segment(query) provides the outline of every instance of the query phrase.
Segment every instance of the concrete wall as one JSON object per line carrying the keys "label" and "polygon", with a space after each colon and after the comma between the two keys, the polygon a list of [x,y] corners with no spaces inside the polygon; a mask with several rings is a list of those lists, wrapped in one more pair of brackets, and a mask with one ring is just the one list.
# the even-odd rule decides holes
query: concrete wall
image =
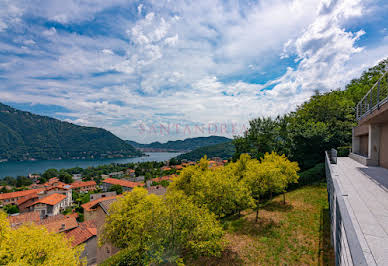
{"label": "concrete wall", "polygon": [[360,150],[359,154],[367,157],[368,155],[368,135],[363,135],[359,137],[360,143]]}
{"label": "concrete wall", "polygon": [[380,132],[380,158],[379,156],[380,161],[379,162],[381,167],[388,168],[388,123],[384,123],[386,124],[381,125]]}

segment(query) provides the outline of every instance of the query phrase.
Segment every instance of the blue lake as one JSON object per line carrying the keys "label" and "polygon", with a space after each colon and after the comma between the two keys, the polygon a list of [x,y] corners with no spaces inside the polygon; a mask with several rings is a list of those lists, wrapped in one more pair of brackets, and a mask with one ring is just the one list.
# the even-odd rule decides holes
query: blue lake
{"label": "blue lake", "polygon": [[113,163],[126,163],[135,162],[158,161],[165,161],[179,155],[181,153],[161,152],[154,152],[152,153],[145,153],[149,156],[130,158],[100,159],[101,160],[43,160],[33,161],[11,162],[0,162],[0,178],[7,176],[11,176],[15,177],[19,175],[23,175],[25,176],[31,173],[42,173],[46,170],[52,168],[59,169],[63,169],[77,167],[85,168],[91,166],[95,166]]}

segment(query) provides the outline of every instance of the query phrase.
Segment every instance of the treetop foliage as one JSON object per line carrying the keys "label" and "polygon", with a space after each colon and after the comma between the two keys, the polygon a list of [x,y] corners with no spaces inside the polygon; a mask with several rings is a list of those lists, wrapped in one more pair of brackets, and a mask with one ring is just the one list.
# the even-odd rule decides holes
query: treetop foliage
{"label": "treetop foliage", "polygon": [[71,247],[71,241],[62,234],[49,233],[46,228],[42,226],[37,226],[32,224],[28,225],[23,225],[16,229],[11,228],[5,214],[0,211],[0,264],[5,265],[86,265],[86,261],[79,259],[84,247],[82,245],[74,248]]}

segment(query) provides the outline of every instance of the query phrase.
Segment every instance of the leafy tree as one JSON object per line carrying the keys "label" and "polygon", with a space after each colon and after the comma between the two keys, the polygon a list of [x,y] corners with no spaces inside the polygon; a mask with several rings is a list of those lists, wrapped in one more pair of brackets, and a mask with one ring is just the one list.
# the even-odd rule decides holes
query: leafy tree
{"label": "leafy tree", "polygon": [[126,193],[111,206],[110,213],[104,226],[102,237],[100,243],[110,242],[117,247],[123,249],[116,257],[109,260],[116,260],[115,264],[126,265],[139,265],[158,264],[162,262],[175,262],[180,256],[185,255],[197,256],[202,255],[219,255],[223,247],[223,243],[221,239],[223,234],[222,228],[213,215],[204,208],[200,208],[190,201],[188,197],[181,192],[169,192],[165,198],[154,195],[148,195],[147,191],[143,188],[135,188],[132,192]]}
{"label": "leafy tree", "polygon": [[19,209],[18,206],[11,204],[7,204],[9,205],[6,205],[3,207],[4,211],[8,214],[12,214],[19,213]]}
{"label": "leafy tree", "polygon": [[243,183],[239,181],[239,177],[235,175],[233,171],[229,168],[223,168],[209,169],[206,156],[200,160],[199,164],[185,168],[181,173],[169,187],[172,190],[182,190],[186,195],[190,196],[195,203],[201,205],[205,205],[208,209],[219,217],[231,215],[254,205],[253,199],[250,196],[248,187]]}
{"label": "leafy tree", "polygon": [[46,180],[47,180],[54,177],[58,177],[59,173],[57,170],[57,169],[52,168],[47,170],[46,170],[42,175],[41,177],[45,179]]}
{"label": "leafy tree", "polygon": [[58,177],[60,181],[68,184],[71,184],[73,181],[72,175],[67,172],[63,169],[58,173]]}
{"label": "leafy tree", "polygon": [[32,181],[28,178],[24,176],[18,176],[16,179],[16,187],[19,187],[28,186],[32,184]]}
{"label": "leafy tree", "polygon": [[83,246],[79,246],[75,248],[71,248],[71,242],[62,234],[49,233],[45,227],[32,225],[24,225],[16,229],[11,229],[11,228],[4,212],[0,212],[0,265],[76,265],[85,264],[85,260],[80,260],[79,258],[83,249]]}
{"label": "leafy tree", "polygon": [[282,192],[283,194],[283,202],[285,205],[285,195],[288,185],[293,183],[297,183],[299,178],[298,173],[300,169],[297,162],[292,162],[287,159],[284,155],[279,155],[274,152],[270,154],[266,152],[265,156],[261,160],[262,165],[267,162],[272,163],[272,167],[276,169],[276,175],[275,177],[277,182],[273,182],[275,185],[269,184],[269,189],[270,193],[275,192],[279,193]]}
{"label": "leafy tree", "polygon": [[117,195],[121,194],[123,193],[123,189],[121,185],[115,184],[113,185],[112,185],[109,191],[111,191],[111,192],[115,191]]}

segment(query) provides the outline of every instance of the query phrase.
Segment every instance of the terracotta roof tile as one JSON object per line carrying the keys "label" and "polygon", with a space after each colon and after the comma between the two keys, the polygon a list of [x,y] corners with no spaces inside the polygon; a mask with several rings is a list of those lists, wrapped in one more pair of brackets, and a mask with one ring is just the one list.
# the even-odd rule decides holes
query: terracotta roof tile
{"label": "terracotta roof tile", "polygon": [[74,182],[72,185],[71,183],[71,187],[72,189],[79,188],[87,186],[95,186],[97,185],[95,181],[87,181],[85,182]]}
{"label": "terracotta roof tile", "polygon": [[57,217],[54,219],[45,219],[41,220],[38,224],[43,225],[48,229],[48,231],[57,233],[70,230],[77,227],[78,223],[75,217],[73,217],[63,216],[63,218]]}
{"label": "terracotta roof tile", "polygon": [[99,203],[107,200],[114,199],[119,196],[116,195],[115,196],[107,197],[103,197],[87,203],[81,205],[84,209],[86,211],[91,211],[93,210],[91,209]]}
{"label": "terracotta roof tile", "polygon": [[28,222],[34,223],[38,223],[40,220],[40,216],[39,212],[26,212],[28,213],[24,213],[17,215],[13,215],[8,217],[8,220],[12,228],[13,227],[17,227],[25,223],[30,223]]}
{"label": "terracotta roof tile", "polygon": [[32,190],[16,191],[18,192],[2,193],[0,195],[0,200],[9,199],[11,198],[22,197],[26,196],[32,193],[35,193],[40,192],[44,189],[30,189]]}
{"label": "terracotta roof tile", "polygon": [[172,180],[174,176],[170,175],[161,177],[153,178],[152,181],[155,182],[160,182],[164,180],[169,181],[167,180]]}
{"label": "terracotta roof tile", "polygon": [[74,247],[83,243],[92,237],[97,235],[97,231],[96,224],[92,221],[86,221],[82,223],[80,223],[78,227],[66,233],[66,237],[72,239],[72,246]]}
{"label": "terracotta roof tile", "polygon": [[56,193],[54,193],[46,197],[42,198],[37,201],[33,202],[30,206],[34,205],[38,203],[41,203],[49,205],[55,205],[57,204],[66,198],[66,196],[62,194]]}
{"label": "terracotta roof tile", "polygon": [[19,205],[20,205],[33,198],[38,198],[38,193],[34,192],[36,193],[33,193],[29,194],[24,197],[23,197],[18,200],[17,200],[16,204]]}
{"label": "terracotta roof tile", "polygon": [[103,183],[108,183],[114,185],[118,185],[126,187],[132,188],[140,186],[144,186],[144,183],[137,182],[133,182],[125,180],[120,179],[108,178],[104,180],[103,179]]}

